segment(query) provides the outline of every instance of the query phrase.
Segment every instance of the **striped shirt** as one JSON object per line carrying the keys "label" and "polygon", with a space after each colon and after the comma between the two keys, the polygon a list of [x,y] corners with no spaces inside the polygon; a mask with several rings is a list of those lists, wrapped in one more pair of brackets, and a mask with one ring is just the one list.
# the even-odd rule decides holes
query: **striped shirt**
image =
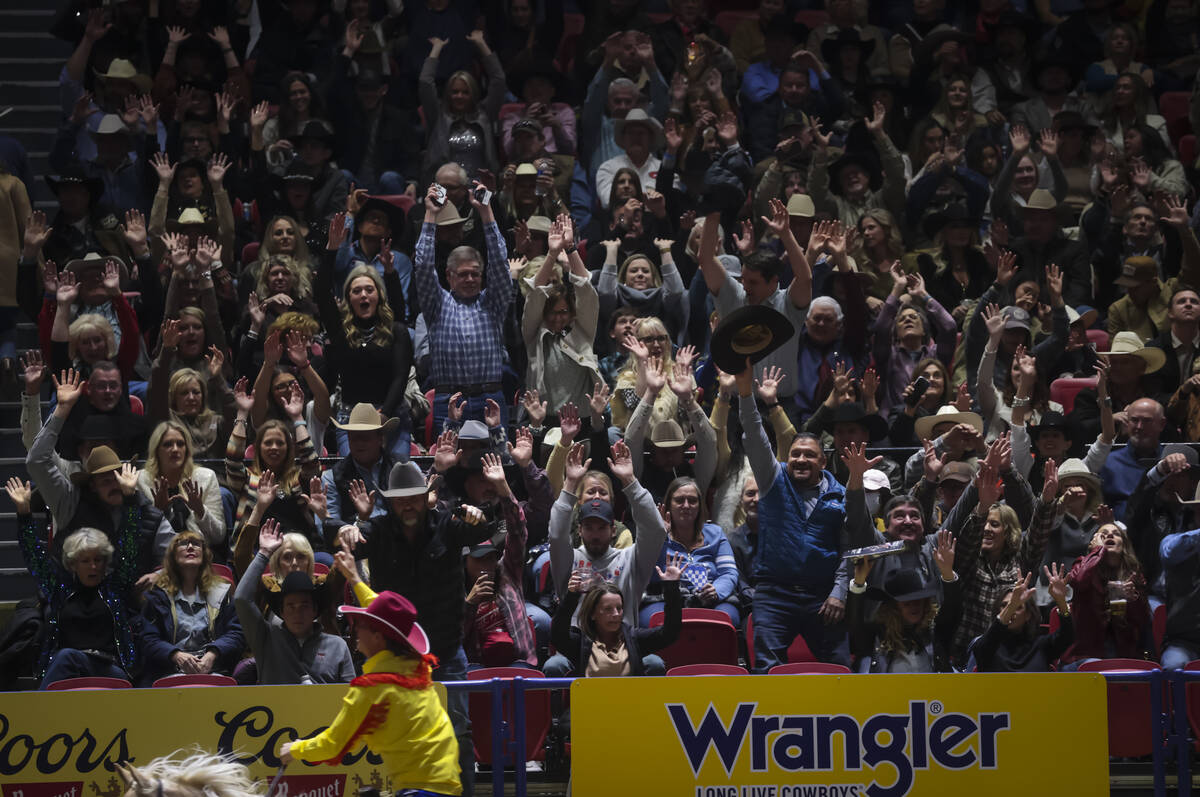
{"label": "striped shirt", "polygon": [[512,281],[508,269],[506,246],[493,220],[484,225],[486,247],[485,280],[487,287],[474,299],[463,299],[444,289],[439,283],[435,260],[435,224],[424,222],[415,250],[414,277],[416,281],[418,301],[429,331],[431,358],[431,376],[433,384],[477,384],[500,381],[505,352],[503,325],[513,294]]}

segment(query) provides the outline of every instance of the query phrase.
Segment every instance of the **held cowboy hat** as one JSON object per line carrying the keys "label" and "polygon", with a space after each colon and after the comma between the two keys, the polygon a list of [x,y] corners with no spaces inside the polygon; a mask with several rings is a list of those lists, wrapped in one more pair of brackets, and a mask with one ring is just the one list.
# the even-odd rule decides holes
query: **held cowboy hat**
{"label": "held cowboy hat", "polygon": [[85,484],[91,477],[119,470],[123,467],[123,463],[115,452],[109,446],[100,446],[93,449],[85,461],[83,470],[72,473],[71,480],[76,484]]}
{"label": "held cowboy hat", "polygon": [[630,125],[643,125],[652,131],[653,141],[649,149],[654,152],[660,149],[665,145],[665,136],[661,122],[647,114],[645,110],[638,108],[634,108],[628,112],[624,119],[617,119],[614,126],[614,140],[618,143],[622,141],[625,130]]}
{"label": "held cowboy hat", "polygon": [[367,608],[347,605],[340,606],[339,611],[342,615],[349,616],[356,621],[364,620],[370,622],[376,630],[384,634],[387,638],[407,645],[420,655],[428,654],[430,649],[429,639],[426,633],[416,620],[417,613],[413,604],[406,598],[394,592],[386,590],[378,594]]}
{"label": "held cowboy hat", "polygon": [[1156,347],[1146,347],[1136,332],[1128,331],[1117,332],[1112,341],[1109,351],[1096,352],[1100,356],[1138,356],[1146,362],[1146,373],[1156,372],[1166,364],[1166,354],[1164,350]]}
{"label": "held cowboy hat", "polygon": [[401,498],[427,494],[429,490],[429,486],[424,475],[419,466],[411,462],[404,462],[394,464],[389,474],[387,490],[382,491],[382,498]]}
{"label": "held cowboy hat", "polygon": [[1138,464],[1147,471],[1172,454],[1182,454],[1188,463],[1187,472],[1193,474],[1200,470],[1200,456],[1195,447],[1184,443],[1169,443],[1163,445],[1161,451],[1157,457],[1139,459]]}
{"label": "held cowboy hat", "polygon": [[399,418],[390,418],[384,421],[380,412],[371,403],[361,402],[353,406],[346,423],[339,423],[335,418],[332,422],[336,428],[350,432],[382,432],[389,435],[400,423]]}
{"label": "held cowboy hat", "polygon": [[769,306],[741,306],[722,319],[712,336],[710,345],[713,361],[726,373],[736,374],[744,371],[746,358],[756,363],[779,348],[795,334],[795,328],[785,316]]}
{"label": "held cowboy hat", "polygon": [[1059,494],[1061,496],[1067,487],[1078,484],[1084,488],[1088,495],[1088,501],[1084,512],[1089,516],[1093,514],[1102,501],[1102,490],[1100,478],[1091,472],[1083,461],[1077,458],[1065,459],[1058,468]]}
{"label": "held cowboy hat", "polygon": [[915,425],[915,433],[919,439],[933,439],[933,429],[937,426],[944,423],[960,424],[964,423],[969,424],[980,434],[984,434],[984,425],[980,415],[973,412],[960,412],[953,404],[947,404],[939,408],[936,414],[925,416],[916,420]]}

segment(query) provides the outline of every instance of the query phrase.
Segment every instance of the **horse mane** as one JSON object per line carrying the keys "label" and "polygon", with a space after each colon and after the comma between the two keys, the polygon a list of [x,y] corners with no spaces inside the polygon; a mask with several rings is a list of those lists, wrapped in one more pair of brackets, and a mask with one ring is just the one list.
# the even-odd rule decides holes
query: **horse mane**
{"label": "horse mane", "polygon": [[[141,767],[130,767],[134,780],[130,789],[133,793],[153,797],[158,793],[158,784],[162,783],[162,794],[169,797],[261,797],[265,790],[265,783],[251,779],[247,767],[228,758],[201,750],[191,751],[178,750],[170,754],[155,759]],[[181,754],[186,756],[180,760],[176,758]]]}

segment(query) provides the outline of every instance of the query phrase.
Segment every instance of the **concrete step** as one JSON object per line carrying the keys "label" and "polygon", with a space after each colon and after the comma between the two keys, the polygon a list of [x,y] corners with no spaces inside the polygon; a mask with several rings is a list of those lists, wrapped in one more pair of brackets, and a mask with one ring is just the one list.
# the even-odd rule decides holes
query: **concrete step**
{"label": "concrete step", "polygon": [[[0,50],[7,58],[37,58],[60,57],[65,61],[74,49],[70,44],[54,37],[43,29],[35,31],[17,31],[4,26],[0,31]],[[0,26],[10,19],[26,19],[23,17],[0,18]]]}
{"label": "concrete step", "polygon": [[18,568],[0,568],[0,601],[18,601],[37,594],[37,583],[33,576],[23,566]]}
{"label": "concrete step", "polygon": [[15,120],[12,125],[5,128],[4,132],[16,139],[28,150],[49,150],[53,145],[56,132],[56,127],[30,126],[16,125]]}
{"label": "concrete step", "polygon": [[[15,33],[48,33],[54,18],[55,12],[54,8],[24,0],[6,0],[5,6],[0,12],[0,23],[4,30]],[[61,44],[69,50],[70,46],[66,41]],[[27,8],[19,8],[23,4]]]}
{"label": "concrete step", "polygon": [[0,457],[24,457],[27,453],[21,437],[21,433],[19,427],[15,428],[0,428]]}
{"label": "concrete step", "polygon": [[[18,543],[14,540],[0,540],[0,568],[23,568],[24,564]],[[11,530],[15,534],[16,528],[14,515],[13,520],[0,522],[0,527],[7,531]],[[3,513],[9,516],[13,513]]]}
{"label": "concrete step", "polygon": [[12,80],[57,80],[66,59],[55,57],[39,57],[33,58],[11,57],[7,48],[5,48],[6,57],[0,58],[0,79],[6,82]]}
{"label": "concrete step", "polygon": [[[56,130],[62,118],[62,113],[58,102],[48,102],[39,104],[11,106],[12,110],[4,119],[5,123],[17,126],[42,128]],[[38,147],[39,150],[48,150],[48,147]]]}

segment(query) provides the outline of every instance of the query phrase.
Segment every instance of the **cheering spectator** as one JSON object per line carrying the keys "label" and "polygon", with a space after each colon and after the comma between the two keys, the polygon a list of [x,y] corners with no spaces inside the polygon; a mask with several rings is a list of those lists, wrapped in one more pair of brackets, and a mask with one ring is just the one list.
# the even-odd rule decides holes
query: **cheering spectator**
{"label": "cheering spectator", "polygon": [[479,51],[482,67],[488,78],[487,95],[483,95],[476,78],[468,71],[460,70],[448,77],[440,102],[434,81],[440,54],[449,41],[441,38],[430,38],[432,48],[421,69],[418,86],[427,132],[422,174],[426,179],[431,179],[436,168],[448,161],[457,162],[471,174],[482,168],[498,174],[499,168],[498,152],[494,136],[494,121],[504,100],[505,79],[500,60],[487,44],[482,30],[474,30],[466,37]]}

